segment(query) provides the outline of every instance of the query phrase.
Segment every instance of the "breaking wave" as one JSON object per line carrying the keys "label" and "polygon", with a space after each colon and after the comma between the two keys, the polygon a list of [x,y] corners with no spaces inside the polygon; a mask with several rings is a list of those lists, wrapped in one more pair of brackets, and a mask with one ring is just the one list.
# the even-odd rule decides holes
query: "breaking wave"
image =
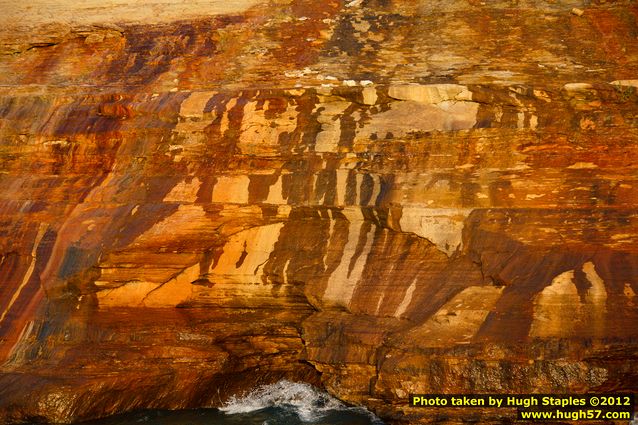
{"label": "breaking wave", "polygon": [[336,412],[347,412],[357,413],[368,416],[372,424],[383,424],[380,419],[364,408],[348,406],[324,392],[308,384],[282,380],[276,383],[261,386],[240,397],[233,396],[219,409],[229,415],[249,413],[271,408],[279,408],[295,414],[303,423],[313,423],[319,421],[327,416]]}

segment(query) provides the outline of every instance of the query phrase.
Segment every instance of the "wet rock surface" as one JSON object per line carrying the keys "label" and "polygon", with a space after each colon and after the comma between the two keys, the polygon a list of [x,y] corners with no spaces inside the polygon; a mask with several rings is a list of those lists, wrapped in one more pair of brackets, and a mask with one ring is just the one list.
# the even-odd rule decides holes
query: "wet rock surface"
{"label": "wet rock surface", "polygon": [[505,420],[512,412],[442,411],[436,416],[407,406],[408,393],[638,391],[638,303],[638,7],[632,2],[328,1],[279,1],[264,3],[241,2],[201,12],[185,20],[121,18],[121,4],[105,5],[99,18],[30,20],[28,11],[14,8],[0,37],[0,374],[0,416],[4,421],[35,420],[70,422],[141,408],[181,408],[217,406],[233,394],[283,378],[319,384],[344,401],[367,406],[391,423],[460,422],[470,416],[487,424]]}

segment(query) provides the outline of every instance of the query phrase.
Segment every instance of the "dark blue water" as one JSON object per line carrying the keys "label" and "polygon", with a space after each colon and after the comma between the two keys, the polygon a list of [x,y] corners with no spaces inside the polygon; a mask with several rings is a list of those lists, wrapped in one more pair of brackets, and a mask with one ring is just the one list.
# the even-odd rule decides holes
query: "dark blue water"
{"label": "dark blue water", "polygon": [[178,411],[150,410],[121,415],[85,423],[82,425],[307,425],[383,425],[382,421],[367,410],[361,408],[348,406],[327,394],[307,384],[283,380],[274,384],[261,386],[246,394],[232,398],[219,409],[205,409]]}
{"label": "dark blue water", "polygon": [[337,425],[372,425],[383,424],[377,418],[376,422],[369,414],[364,412],[348,411],[338,411],[328,412],[320,418],[307,422],[303,420],[291,409],[279,407],[271,407],[253,412],[233,414],[229,414],[213,409],[205,409],[181,411],[145,411],[129,414],[116,416],[100,420],[83,423],[82,425],[204,425]]}

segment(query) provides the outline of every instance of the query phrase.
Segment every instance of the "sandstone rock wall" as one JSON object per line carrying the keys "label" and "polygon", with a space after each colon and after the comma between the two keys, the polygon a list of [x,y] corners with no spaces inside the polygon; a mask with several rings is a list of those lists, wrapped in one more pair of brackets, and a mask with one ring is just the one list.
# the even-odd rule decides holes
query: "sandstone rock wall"
{"label": "sandstone rock wall", "polygon": [[[16,5],[0,41],[0,336],[0,414],[4,420],[35,418],[66,422],[146,407],[216,406],[232,394],[285,376],[321,385],[343,400],[368,406],[391,422],[425,423],[440,419],[406,407],[409,392],[637,391],[638,285],[638,8],[632,1],[596,2],[351,1],[346,3],[294,0],[263,3],[237,2],[190,11],[196,15],[144,21],[136,14],[121,15],[122,2],[108,3],[91,17],[36,19]],[[497,421],[499,413],[483,412],[482,421]],[[462,420],[459,412],[444,412],[449,421]]]}

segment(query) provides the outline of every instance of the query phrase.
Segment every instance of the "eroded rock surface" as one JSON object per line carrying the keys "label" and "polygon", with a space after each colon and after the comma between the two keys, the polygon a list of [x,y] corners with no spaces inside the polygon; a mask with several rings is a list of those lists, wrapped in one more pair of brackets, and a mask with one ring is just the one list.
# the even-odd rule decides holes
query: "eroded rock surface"
{"label": "eroded rock surface", "polygon": [[[145,21],[146,3],[110,2],[68,19],[69,5],[57,1],[61,16],[31,18],[26,7],[12,6],[0,42],[0,156],[0,415],[3,421],[42,419],[66,423],[143,407],[166,408],[217,406],[232,394],[284,377],[319,384],[341,399],[369,407],[391,423],[461,422],[469,412],[441,411],[437,417],[406,406],[408,393],[638,391],[638,304],[638,7],[632,2],[328,1],[285,0],[269,2],[210,2],[186,16],[170,15],[183,3],[175,1],[156,19]],[[473,412],[471,417],[493,424],[509,412]],[[35,12],[50,2],[34,2]]]}

